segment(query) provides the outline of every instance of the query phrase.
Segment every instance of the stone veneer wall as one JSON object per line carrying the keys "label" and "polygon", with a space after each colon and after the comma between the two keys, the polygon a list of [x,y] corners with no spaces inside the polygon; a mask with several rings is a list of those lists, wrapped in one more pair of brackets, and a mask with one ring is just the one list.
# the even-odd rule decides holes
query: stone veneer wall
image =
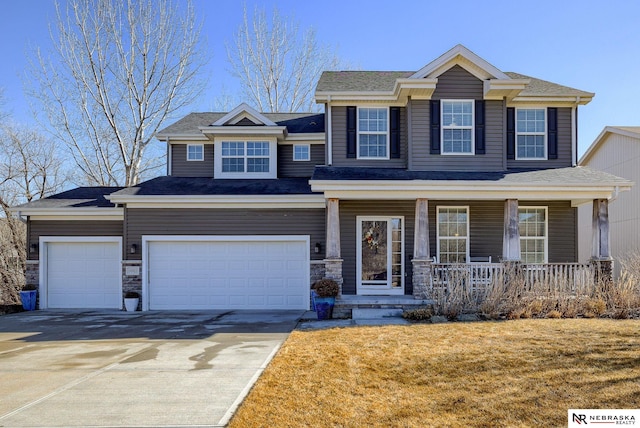
{"label": "stone veneer wall", "polygon": [[39,287],[39,260],[26,260],[25,279],[25,284],[34,284]]}
{"label": "stone veneer wall", "polygon": [[[137,292],[142,297],[142,261],[122,261],[122,285],[123,299],[126,292]],[[137,310],[142,310],[142,299],[140,297]],[[124,299],[123,301],[123,309],[124,307]]]}

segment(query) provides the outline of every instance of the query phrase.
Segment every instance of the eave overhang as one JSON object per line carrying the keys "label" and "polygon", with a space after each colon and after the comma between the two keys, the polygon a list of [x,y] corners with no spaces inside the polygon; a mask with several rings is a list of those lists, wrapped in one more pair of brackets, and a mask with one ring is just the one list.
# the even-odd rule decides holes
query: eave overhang
{"label": "eave overhang", "polygon": [[323,194],[308,194],[306,195],[110,195],[105,197],[112,202],[119,204],[126,204],[127,208],[186,208],[190,209],[205,208],[325,208],[325,200]]}
{"label": "eave overhang", "polygon": [[122,221],[124,218],[124,209],[119,207],[94,208],[84,207],[39,208],[15,207],[10,209],[10,211],[22,217],[27,216],[34,220],[50,220],[63,219],[86,220],[98,220],[111,221],[109,220]]}
{"label": "eave overhang", "polygon": [[216,137],[225,136],[242,137],[240,136],[263,137],[275,137],[280,140],[287,138],[288,132],[286,126],[207,126],[205,127],[199,127],[199,129],[208,139],[212,140]]}
{"label": "eave overhang", "polygon": [[501,100],[505,98],[508,100],[512,100],[530,83],[530,79],[491,79],[483,81],[484,99],[487,100]]}

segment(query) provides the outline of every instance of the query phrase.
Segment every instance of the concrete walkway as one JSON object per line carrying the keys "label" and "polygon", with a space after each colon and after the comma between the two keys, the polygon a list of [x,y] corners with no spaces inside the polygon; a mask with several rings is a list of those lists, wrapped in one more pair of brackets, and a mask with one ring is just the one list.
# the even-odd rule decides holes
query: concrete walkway
{"label": "concrete walkway", "polygon": [[35,311],[0,317],[0,427],[113,427],[224,426],[258,377],[297,323],[303,311],[161,312],[71,312]]}

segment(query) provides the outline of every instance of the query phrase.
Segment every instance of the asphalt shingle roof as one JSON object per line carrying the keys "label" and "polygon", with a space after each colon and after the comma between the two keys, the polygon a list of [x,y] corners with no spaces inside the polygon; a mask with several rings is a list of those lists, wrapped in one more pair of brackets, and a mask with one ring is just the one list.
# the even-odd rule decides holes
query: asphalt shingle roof
{"label": "asphalt shingle roof", "polygon": [[106,199],[105,196],[124,188],[122,187],[81,187],[63,192],[41,199],[29,202],[21,205],[15,208],[27,207],[32,208],[105,208],[114,207],[115,205]]}

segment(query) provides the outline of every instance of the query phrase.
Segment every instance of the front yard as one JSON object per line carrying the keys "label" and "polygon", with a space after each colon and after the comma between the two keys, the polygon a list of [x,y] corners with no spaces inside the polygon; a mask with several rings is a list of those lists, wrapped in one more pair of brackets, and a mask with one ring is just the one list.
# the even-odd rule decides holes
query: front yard
{"label": "front yard", "polygon": [[341,328],[313,331],[294,331],[259,380],[232,420],[230,427],[311,427],[315,426],[360,427],[378,426],[383,427],[455,427],[459,426],[492,427],[566,426],[568,408],[640,408],[640,320],[582,319],[530,319],[514,321]]}

